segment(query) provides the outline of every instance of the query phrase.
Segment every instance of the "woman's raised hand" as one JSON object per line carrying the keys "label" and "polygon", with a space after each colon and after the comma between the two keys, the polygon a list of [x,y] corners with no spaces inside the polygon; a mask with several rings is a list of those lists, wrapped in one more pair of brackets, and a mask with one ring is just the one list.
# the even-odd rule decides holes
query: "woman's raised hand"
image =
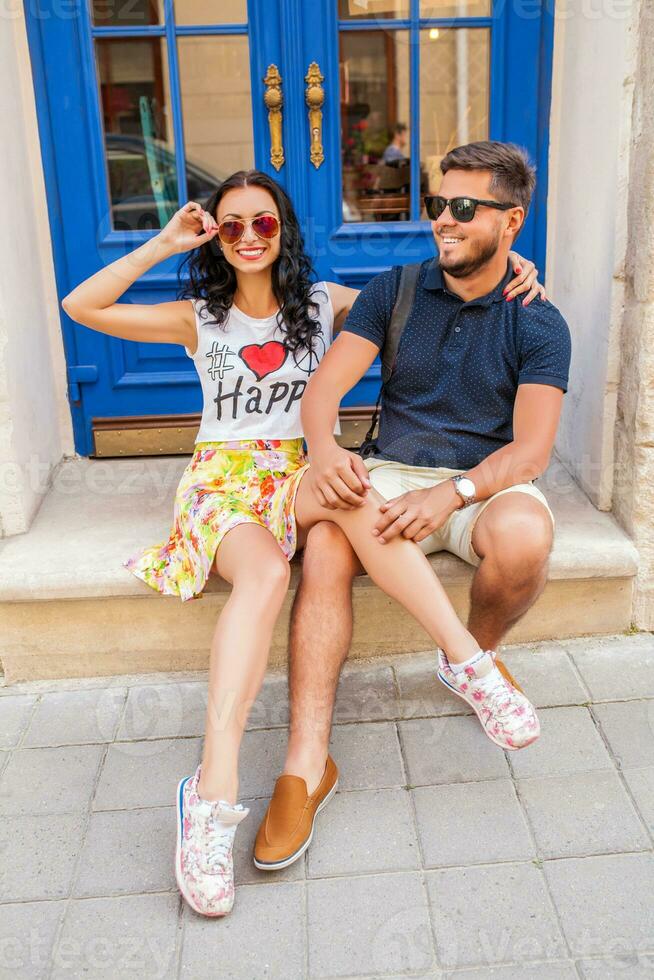
{"label": "woman's raised hand", "polygon": [[170,252],[177,253],[186,252],[212,240],[217,234],[218,226],[214,218],[196,202],[190,201],[176,212],[157,236]]}
{"label": "woman's raised hand", "polygon": [[70,292],[62,301],[62,305],[68,315],[75,321],[107,334],[129,340],[163,343],[188,344],[191,336],[187,329],[188,324],[193,322],[188,301],[178,301],[149,304],[118,303],[119,299],[133,282],[169,256],[195,248],[211,240],[217,233],[217,223],[198,203],[191,201],[177,211],[158,234],[144,242],[132,251],[100,269]]}

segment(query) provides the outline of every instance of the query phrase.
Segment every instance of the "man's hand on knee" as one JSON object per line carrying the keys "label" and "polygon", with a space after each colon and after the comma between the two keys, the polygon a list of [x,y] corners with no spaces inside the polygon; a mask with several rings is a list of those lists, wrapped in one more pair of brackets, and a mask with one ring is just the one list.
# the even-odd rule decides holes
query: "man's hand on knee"
{"label": "man's hand on knee", "polygon": [[460,507],[461,501],[453,488],[453,484],[449,480],[430,488],[410,491],[383,503],[380,507],[381,515],[372,532],[377,535],[381,544],[398,536],[413,540],[417,543],[421,542],[437,529],[441,527],[453,511]]}

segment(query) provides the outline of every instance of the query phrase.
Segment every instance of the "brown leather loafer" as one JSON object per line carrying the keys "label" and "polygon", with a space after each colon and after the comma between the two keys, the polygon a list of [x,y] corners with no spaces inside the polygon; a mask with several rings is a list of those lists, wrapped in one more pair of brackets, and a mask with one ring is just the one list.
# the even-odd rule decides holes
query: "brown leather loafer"
{"label": "brown leather loafer", "polygon": [[338,783],[338,770],[332,758],[328,756],[323,776],[314,793],[309,797],[305,780],[295,775],[283,774],[276,781],[273,795],[258,831],[255,843],[253,860],[256,867],[263,870],[277,870],[287,867],[299,858],[308,847],[312,839],[316,815],[327,803],[335,793]]}

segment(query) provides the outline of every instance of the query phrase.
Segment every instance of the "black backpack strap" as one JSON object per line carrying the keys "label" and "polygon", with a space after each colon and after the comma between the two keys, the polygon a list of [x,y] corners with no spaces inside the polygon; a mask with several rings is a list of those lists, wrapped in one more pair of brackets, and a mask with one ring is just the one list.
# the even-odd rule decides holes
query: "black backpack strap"
{"label": "black backpack strap", "polygon": [[418,276],[422,263],[402,266],[399,285],[391,319],[385,338],[384,346],[382,352],[382,384],[386,384],[389,380],[395,365],[401,336],[406,325],[414,300]]}
{"label": "black backpack strap", "polygon": [[370,455],[374,452],[373,435],[377,423],[383,390],[390,378],[395,365],[401,337],[407,322],[414,300],[418,277],[422,263],[402,266],[399,284],[391,318],[382,350],[382,382],[373,414],[370,427],[361,447],[361,455],[366,456]]}

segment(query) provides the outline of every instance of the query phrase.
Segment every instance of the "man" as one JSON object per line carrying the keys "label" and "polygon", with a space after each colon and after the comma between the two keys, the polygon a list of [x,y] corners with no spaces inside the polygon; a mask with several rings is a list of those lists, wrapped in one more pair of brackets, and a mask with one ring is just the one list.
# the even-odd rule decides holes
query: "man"
{"label": "man", "polygon": [[[534,603],[545,585],[555,523],[545,497],[532,483],[548,466],[567,382],[570,356],[570,332],[560,313],[545,299],[526,306],[505,299],[506,285],[512,275],[507,255],[526,218],[535,182],[534,169],[518,146],[484,141],[456,149],[443,158],[440,196],[426,200],[439,257],[422,263],[413,304],[401,341],[394,371],[384,391],[376,455],[366,460],[339,447],[333,437],[333,423],[342,395],[360,379],[381,349],[395,302],[401,270],[398,266],[371,279],[358,297],[341,332],[308,385],[303,401],[303,419],[311,464],[308,476],[320,501],[333,508],[359,506],[370,483],[385,499],[377,526],[380,543],[400,534],[417,542],[426,554],[445,548],[475,566],[468,626],[482,651],[465,670],[473,681],[486,670],[503,635]],[[336,790],[337,769],[327,750],[339,672],[348,650],[352,631],[351,583],[362,568],[340,529],[326,522],[310,531],[305,552],[302,581],[293,609],[290,649],[290,730],[286,763],[256,840],[254,859],[258,867],[272,869],[286,866],[299,857],[311,840],[315,815]],[[448,683],[452,676],[439,650],[438,678]]]}
{"label": "man", "polygon": [[405,151],[407,140],[407,128],[406,124],[400,122],[395,125],[392,141],[384,150],[382,156],[382,161],[387,164],[395,164],[408,160]]}

